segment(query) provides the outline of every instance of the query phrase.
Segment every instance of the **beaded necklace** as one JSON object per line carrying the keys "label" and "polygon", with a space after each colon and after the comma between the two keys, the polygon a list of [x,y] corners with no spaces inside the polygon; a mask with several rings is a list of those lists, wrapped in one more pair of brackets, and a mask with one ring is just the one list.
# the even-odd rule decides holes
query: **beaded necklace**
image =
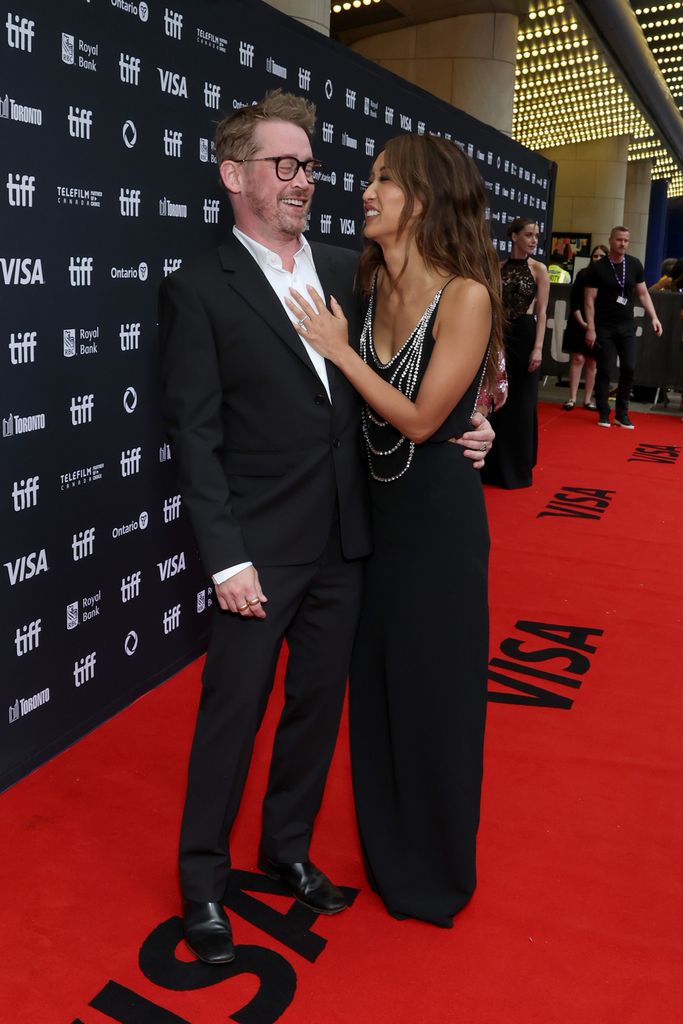
{"label": "beaded necklace", "polygon": [[[429,321],[440,299],[443,289],[439,290],[423,314],[410,336],[386,364],[380,360],[375,350],[372,328],[376,288],[373,286],[360,340],[359,353],[366,364],[373,364],[380,371],[392,370],[389,383],[412,401],[418,381],[423,353],[424,339]],[[411,466],[415,450],[415,443],[400,433],[397,443],[387,449],[379,447],[383,429],[391,426],[387,421],[380,418],[366,402],[361,410],[363,431],[371,476],[378,482],[393,482],[403,476]],[[405,464],[399,472],[390,476],[384,476],[377,473],[373,459],[390,456],[399,450],[408,440],[408,450]]]}

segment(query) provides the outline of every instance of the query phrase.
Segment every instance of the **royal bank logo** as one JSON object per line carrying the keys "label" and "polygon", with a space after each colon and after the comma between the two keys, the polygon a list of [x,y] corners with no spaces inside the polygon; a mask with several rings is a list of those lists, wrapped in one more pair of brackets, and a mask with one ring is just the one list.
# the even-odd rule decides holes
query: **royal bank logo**
{"label": "royal bank logo", "polygon": [[356,104],[357,94],[355,90],[346,87],[345,96],[345,102],[346,108],[351,110],[355,110]]}
{"label": "royal bank logo", "polygon": [[13,207],[32,207],[35,190],[35,176],[9,172],[6,186],[9,205]]}
{"label": "royal bank logo", "polygon": [[136,599],[140,596],[142,572],[138,570],[121,579],[120,586],[121,600],[124,604]]}
{"label": "royal bank logo", "polygon": [[322,124],[322,141],[326,143],[332,143],[334,139],[334,127],[333,123],[324,121]]}
{"label": "royal bank logo", "polygon": [[89,287],[92,285],[93,263],[93,257],[85,256],[71,256],[68,267],[69,273],[69,283],[71,287]]}
{"label": "royal bank logo", "polygon": [[377,101],[369,97],[364,97],[364,115],[374,119],[378,119],[379,105]]}
{"label": "royal bank logo", "polygon": [[240,65],[250,68],[253,68],[254,56],[255,49],[253,44],[240,41],[239,46],[239,57]]}
{"label": "royal bank logo", "polygon": [[140,322],[132,322],[130,323],[124,323],[120,324],[119,334],[121,351],[131,351],[139,349],[141,326]]}
{"label": "royal bank logo", "polygon": [[374,156],[375,150],[375,138],[366,137],[365,142],[365,156]]}
{"label": "royal bank logo", "polygon": [[332,214],[328,213],[320,214],[320,230],[321,234],[325,234],[329,235],[331,232],[332,218]]}
{"label": "royal bank logo", "polygon": [[218,199],[214,199],[204,198],[203,209],[204,222],[208,224],[217,224],[219,220],[220,203]]}
{"label": "royal bank logo", "polygon": [[160,86],[161,90],[169,95],[188,99],[187,83],[186,76],[157,66],[160,78]]}
{"label": "royal bank logo", "polygon": [[49,702],[50,698],[50,691],[48,687],[26,699],[22,698],[18,698],[13,705],[9,705],[9,724],[16,722],[22,717],[31,713],[38,708]]}
{"label": "royal bank logo", "polygon": [[356,150],[358,146],[357,139],[351,136],[346,132],[343,132],[342,135],[341,142],[343,146]]}
{"label": "royal bank logo", "polygon": [[207,108],[218,110],[220,106],[221,98],[221,86],[205,81],[204,84],[204,103]]}
{"label": "royal bank logo", "polygon": [[40,646],[40,637],[42,630],[42,619],[39,618],[21,627],[17,628],[15,632],[15,645],[17,657],[22,657],[35,650]]}
{"label": "royal bank logo", "polygon": [[83,356],[94,355],[98,353],[98,344],[100,333],[99,325],[98,327],[87,329],[82,328],[77,331],[75,328],[63,329],[63,353],[66,358],[73,358],[77,356]]}
{"label": "royal bank logo", "polygon": [[18,122],[40,126],[42,123],[42,109],[19,104],[6,93],[4,98],[0,98],[0,118],[7,119]]}
{"label": "royal bank logo", "polygon": [[19,512],[37,506],[38,501],[39,481],[39,476],[38,475],[13,482],[12,492],[13,506],[15,512]]}
{"label": "royal bank logo", "polygon": [[19,15],[8,12],[6,21],[7,35],[7,43],[12,48],[27,52],[32,52],[33,42],[35,34],[35,22]]}
{"label": "royal bank logo", "polygon": [[2,420],[2,434],[3,438],[9,437],[45,429],[46,425],[46,418],[44,413],[27,416],[20,416],[12,414]]}
{"label": "royal bank logo", "polygon": [[92,44],[79,39],[77,48],[75,37],[67,33],[62,33],[62,50],[61,52],[62,62],[70,66],[77,65],[80,69],[95,72],[97,71],[97,64],[96,59],[99,53],[99,48],[98,44]]}
{"label": "royal bank logo", "polygon": [[0,263],[4,285],[16,285],[23,286],[38,284],[42,286],[45,282],[41,258],[24,258],[18,257],[6,258],[2,257]]}
{"label": "royal bank logo", "polygon": [[93,122],[93,111],[89,109],[78,107],[71,105],[67,116],[69,135],[73,138],[90,141]]}
{"label": "royal bank logo", "polygon": [[166,610],[163,615],[163,624],[164,634],[166,635],[178,628],[180,624],[181,608],[181,604],[176,604],[176,605]]}
{"label": "royal bank logo", "polygon": [[181,497],[180,493],[166,499],[163,505],[163,519],[165,524],[167,524],[178,519],[179,519],[181,510]]}
{"label": "royal bank logo", "polygon": [[119,193],[120,215],[124,217],[138,217],[140,213],[141,193],[141,189],[127,188],[121,187]]}
{"label": "royal bank logo", "polygon": [[165,129],[163,138],[164,146],[164,153],[166,157],[178,158],[182,157],[183,133],[177,130]]}
{"label": "royal bank logo", "polygon": [[308,68],[298,67],[298,86],[300,90],[308,92],[310,90],[311,80],[311,72]]}
{"label": "royal bank logo", "polygon": [[79,659],[74,663],[73,674],[75,686],[78,688],[88,682],[92,681],[95,675],[97,653],[94,651]]}
{"label": "royal bank logo", "polygon": [[99,590],[94,594],[83,598],[67,605],[66,608],[66,626],[67,630],[72,630],[78,627],[81,622],[85,623],[99,617],[100,613],[102,596],[102,591]]}
{"label": "royal bank logo", "polygon": [[216,165],[217,161],[215,153],[215,144],[207,138],[199,138],[199,158],[201,162],[206,163],[210,162]]}
{"label": "royal bank logo", "polygon": [[180,203],[176,203],[165,197],[159,200],[159,215],[163,217],[168,217],[184,219],[188,217],[188,208],[186,204]]}
{"label": "royal bank logo", "polygon": [[354,183],[355,177],[353,173],[349,172],[345,172],[343,178],[343,184],[344,190],[349,192],[354,190]]}
{"label": "royal bank logo", "polygon": [[179,269],[182,264],[182,259],[176,258],[168,258],[164,260],[163,269],[163,275],[165,277]]}
{"label": "royal bank logo", "polygon": [[121,451],[120,456],[120,462],[121,476],[124,478],[139,474],[141,466],[141,456],[142,448],[139,446]]}
{"label": "royal bank logo", "polygon": [[186,569],[185,553],[182,551],[156,564],[159,570],[161,582],[163,582],[177,575]]}
{"label": "royal bank logo", "polygon": [[148,22],[149,14],[149,8],[146,2],[135,3],[128,0],[110,0],[111,6],[121,11],[138,17],[144,23]]}
{"label": "royal bank logo", "polygon": [[20,556],[14,560],[4,563],[8,576],[10,586],[14,586],[18,583],[27,581],[49,570],[47,559],[46,550],[43,548],[39,551],[35,551]]}
{"label": "royal bank logo", "polygon": [[103,475],[104,463],[98,463],[86,467],[82,467],[60,475],[60,491],[69,490],[101,480]]}
{"label": "royal bank logo", "polygon": [[10,363],[15,366],[20,365],[24,365],[35,362],[35,358],[38,336],[36,331],[31,332],[11,333],[9,343]]}
{"label": "royal bank logo", "polygon": [[84,394],[86,395],[75,396],[71,398],[70,409],[72,426],[78,426],[92,422],[94,407],[94,394]]}
{"label": "royal bank logo", "polygon": [[118,539],[136,532],[139,530],[145,530],[149,523],[149,515],[145,510],[139,514],[138,518],[120,526],[115,526],[112,530],[112,539]]}
{"label": "royal bank logo", "polygon": [[214,594],[212,586],[197,592],[196,599],[196,606],[197,614],[201,614],[213,606],[214,600]]}
{"label": "royal bank logo", "polygon": [[125,145],[128,149],[132,149],[136,145],[137,139],[137,130],[133,121],[129,119],[124,122],[122,129],[122,137]]}
{"label": "royal bank logo", "polygon": [[286,67],[276,62],[272,57],[267,57],[265,63],[266,71],[271,74],[284,80],[286,80],[288,76],[288,71]]}
{"label": "royal bank logo", "polygon": [[94,551],[95,532],[95,528],[91,527],[84,530],[78,531],[72,535],[72,554],[74,562],[82,560],[93,555]]}
{"label": "royal bank logo", "polygon": [[204,45],[217,51],[224,54],[227,52],[227,39],[205,30],[198,27],[196,31],[196,40],[198,44]]}
{"label": "royal bank logo", "polygon": [[355,236],[356,231],[355,226],[355,220],[341,217],[339,219],[341,234],[348,236]]}
{"label": "royal bank logo", "polygon": [[85,189],[77,187],[57,186],[57,202],[61,205],[72,205],[84,207],[101,208],[103,192],[99,190]]}
{"label": "royal bank logo", "polygon": [[122,83],[137,87],[139,84],[139,79],[141,68],[141,58],[120,52],[119,59],[119,71],[120,79]]}

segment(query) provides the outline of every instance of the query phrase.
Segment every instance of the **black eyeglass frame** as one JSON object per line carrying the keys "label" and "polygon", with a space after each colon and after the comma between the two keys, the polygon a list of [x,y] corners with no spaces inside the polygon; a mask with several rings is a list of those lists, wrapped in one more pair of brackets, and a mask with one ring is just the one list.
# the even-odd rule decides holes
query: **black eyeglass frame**
{"label": "black eyeglass frame", "polygon": [[[325,166],[319,161],[313,158],[303,161],[301,161],[292,156],[284,155],[286,156],[271,156],[256,158],[247,158],[234,161],[239,163],[269,161],[275,163],[275,172],[278,179],[285,182],[292,181],[297,175],[300,169],[303,169],[305,177],[309,183],[315,183],[316,180],[315,175],[320,175]],[[295,172],[289,177],[283,177],[280,171],[280,165],[281,161],[291,161],[296,164]],[[306,168],[310,168],[310,177]]]}

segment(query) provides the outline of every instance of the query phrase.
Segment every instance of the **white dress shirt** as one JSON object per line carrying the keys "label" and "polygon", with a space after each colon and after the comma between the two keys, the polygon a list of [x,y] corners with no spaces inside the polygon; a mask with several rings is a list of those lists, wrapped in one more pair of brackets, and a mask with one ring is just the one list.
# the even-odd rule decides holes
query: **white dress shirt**
{"label": "white dress shirt", "polygon": [[[299,239],[301,246],[294,256],[294,269],[291,273],[284,268],[280,256],[233,226],[233,233],[252,256],[266,277],[293,324],[297,320],[284,303],[285,298],[290,298],[290,288],[294,288],[308,300],[309,296],[307,286],[311,284],[325,301],[325,295],[315,269],[311,247],[302,234]],[[299,336],[321,381],[330,400],[331,395],[325,360],[304,338]],[[222,583],[254,563],[249,561],[238,564],[213,574],[212,579],[215,584]]]}

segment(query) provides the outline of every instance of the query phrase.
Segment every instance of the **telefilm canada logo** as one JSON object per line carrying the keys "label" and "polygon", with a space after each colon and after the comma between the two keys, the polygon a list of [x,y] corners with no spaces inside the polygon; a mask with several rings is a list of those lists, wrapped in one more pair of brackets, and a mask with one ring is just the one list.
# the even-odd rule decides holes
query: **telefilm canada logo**
{"label": "telefilm canada logo", "polygon": [[103,475],[104,463],[98,463],[87,466],[78,468],[64,473],[60,475],[60,490],[62,491],[75,489],[101,480]]}
{"label": "telefilm canada logo", "polygon": [[99,209],[102,205],[103,192],[100,190],[71,186],[56,185],[57,199],[57,204],[62,205],[77,206],[95,208]]}

